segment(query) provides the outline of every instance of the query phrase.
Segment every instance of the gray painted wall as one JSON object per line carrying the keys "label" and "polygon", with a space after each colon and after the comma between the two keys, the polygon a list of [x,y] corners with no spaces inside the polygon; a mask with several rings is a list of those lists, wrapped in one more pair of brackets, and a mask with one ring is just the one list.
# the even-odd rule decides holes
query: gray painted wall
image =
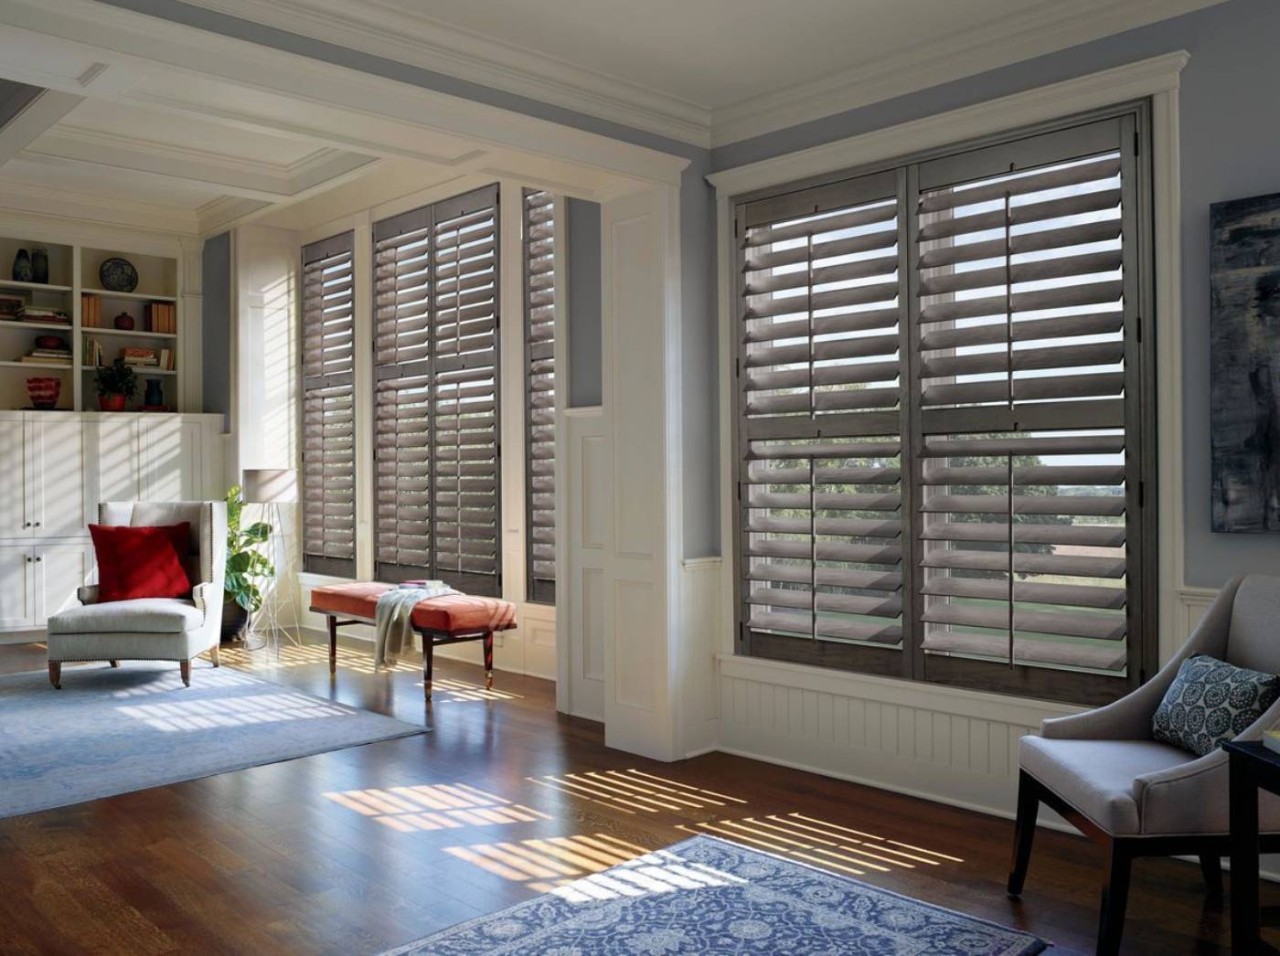
{"label": "gray painted wall", "polygon": [[203,292],[202,305],[203,411],[224,414],[224,429],[230,428],[229,415],[231,408],[231,245],[229,232],[205,241],[202,253],[202,274]]}
{"label": "gray painted wall", "polygon": [[569,385],[567,403],[571,407],[588,407],[600,405],[602,400],[602,317],[601,208],[599,204],[583,200],[569,199],[567,203],[567,267],[568,291],[567,314],[569,363],[568,368]]}
{"label": "gray painted wall", "polygon": [[1216,587],[1235,574],[1253,570],[1280,574],[1280,536],[1214,534],[1210,532],[1208,308],[1208,206],[1217,201],[1280,191],[1280,139],[1273,120],[1277,90],[1275,40],[1280,34],[1280,4],[1272,0],[1233,0],[1229,3],[939,87],[714,150],[712,167],[723,169],[1184,48],[1193,55],[1183,75],[1181,98],[1181,138],[1184,368],[1159,371],[1180,377],[1183,390],[1187,584]]}
{"label": "gray painted wall", "polygon": [[718,445],[707,438],[713,433],[717,414],[714,261],[714,198],[703,177],[709,169],[709,151],[688,144],[442,74],[293,34],[170,0],[102,0],[110,5],[205,29],[209,31],[570,126],[690,159],[692,164],[683,174],[681,192],[683,269],[682,288],[683,354],[683,431],[685,511],[684,520],[684,556],[697,557],[719,553]]}

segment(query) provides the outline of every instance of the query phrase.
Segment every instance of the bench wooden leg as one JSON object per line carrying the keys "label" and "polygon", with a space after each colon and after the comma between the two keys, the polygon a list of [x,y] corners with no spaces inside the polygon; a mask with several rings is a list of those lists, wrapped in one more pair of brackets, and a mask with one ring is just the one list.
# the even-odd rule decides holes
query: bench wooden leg
{"label": "bench wooden leg", "polygon": [[184,686],[190,687],[191,677],[191,662],[189,659],[180,661],[180,673]]}
{"label": "bench wooden leg", "polygon": [[337,620],[335,616],[331,615],[327,615],[327,622],[329,645],[329,671],[331,676],[336,675],[337,653]]}
{"label": "bench wooden leg", "polygon": [[61,662],[50,661],[48,664],[48,670],[50,682],[55,689],[60,689],[61,685]]}
{"label": "bench wooden leg", "polygon": [[483,641],[484,664],[486,680],[486,689],[492,689],[493,685],[493,632],[489,631],[484,635]]}
{"label": "bench wooden leg", "polygon": [[432,698],[433,666],[433,644],[431,638],[423,634],[423,664],[424,686],[424,700],[429,703]]}

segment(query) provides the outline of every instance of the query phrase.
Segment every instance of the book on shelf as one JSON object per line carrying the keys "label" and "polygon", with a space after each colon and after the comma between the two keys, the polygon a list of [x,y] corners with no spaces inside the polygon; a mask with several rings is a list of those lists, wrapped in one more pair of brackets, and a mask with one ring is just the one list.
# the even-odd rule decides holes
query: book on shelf
{"label": "book on shelf", "polygon": [[83,292],[81,302],[81,323],[83,327],[97,328],[101,326],[101,301],[98,295]]}
{"label": "book on shelf", "polygon": [[149,302],[145,308],[147,327],[151,332],[165,334],[176,334],[176,309],[173,303]]}
{"label": "book on shelf", "polygon": [[159,363],[161,368],[170,371],[174,370],[174,353],[172,349],[166,348],[160,350],[160,358]]}
{"label": "book on shelf", "polygon": [[105,364],[105,355],[101,343],[97,340],[90,337],[86,336],[84,340],[84,357],[83,361],[86,366],[100,366]]}
{"label": "book on shelf", "polygon": [[20,362],[30,364],[57,365],[63,365],[70,367],[71,363],[71,359],[69,355],[65,357],[56,357],[40,356],[32,354],[28,354],[21,357]]}
{"label": "book on shelf", "polygon": [[125,347],[120,349],[120,356],[126,365],[138,367],[160,367],[160,355],[156,349],[139,347]]}
{"label": "book on shelf", "polygon": [[71,319],[64,311],[52,308],[24,305],[18,314],[20,320],[64,324],[70,324]]}
{"label": "book on shelf", "polygon": [[0,294],[0,318],[7,319],[11,319],[19,317],[25,305],[25,300],[19,296],[4,294]]}
{"label": "book on shelf", "polygon": [[37,348],[28,353],[29,355],[48,358],[65,358],[69,359],[73,356],[70,349],[41,349]]}

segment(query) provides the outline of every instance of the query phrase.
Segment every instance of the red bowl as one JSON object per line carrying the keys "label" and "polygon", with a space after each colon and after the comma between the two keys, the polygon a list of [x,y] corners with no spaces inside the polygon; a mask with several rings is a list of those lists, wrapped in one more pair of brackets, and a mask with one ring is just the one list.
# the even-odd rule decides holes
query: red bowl
{"label": "red bowl", "polygon": [[66,343],[62,337],[54,335],[40,335],[35,340],[35,347],[42,349],[66,349]]}
{"label": "red bowl", "polygon": [[33,406],[38,409],[50,409],[55,408],[59,397],[61,384],[60,379],[53,377],[33,377],[26,380],[27,391]]}

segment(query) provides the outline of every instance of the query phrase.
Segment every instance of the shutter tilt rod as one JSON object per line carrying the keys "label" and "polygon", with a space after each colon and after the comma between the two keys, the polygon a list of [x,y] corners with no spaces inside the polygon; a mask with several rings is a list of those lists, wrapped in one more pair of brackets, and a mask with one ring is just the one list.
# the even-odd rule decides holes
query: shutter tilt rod
{"label": "shutter tilt rod", "polygon": [[[1010,452],[1006,457],[1008,580],[1007,596],[1008,662],[1010,669],[1014,669],[1015,635],[1015,611],[1014,594],[1015,584],[1014,561],[1014,503],[1013,456]],[[1004,198],[1005,226],[1005,288],[1007,380],[1008,407],[1011,414],[1014,410],[1013,373],[1013,327],[1011,224],[1011,191],[1006,189]]]}

